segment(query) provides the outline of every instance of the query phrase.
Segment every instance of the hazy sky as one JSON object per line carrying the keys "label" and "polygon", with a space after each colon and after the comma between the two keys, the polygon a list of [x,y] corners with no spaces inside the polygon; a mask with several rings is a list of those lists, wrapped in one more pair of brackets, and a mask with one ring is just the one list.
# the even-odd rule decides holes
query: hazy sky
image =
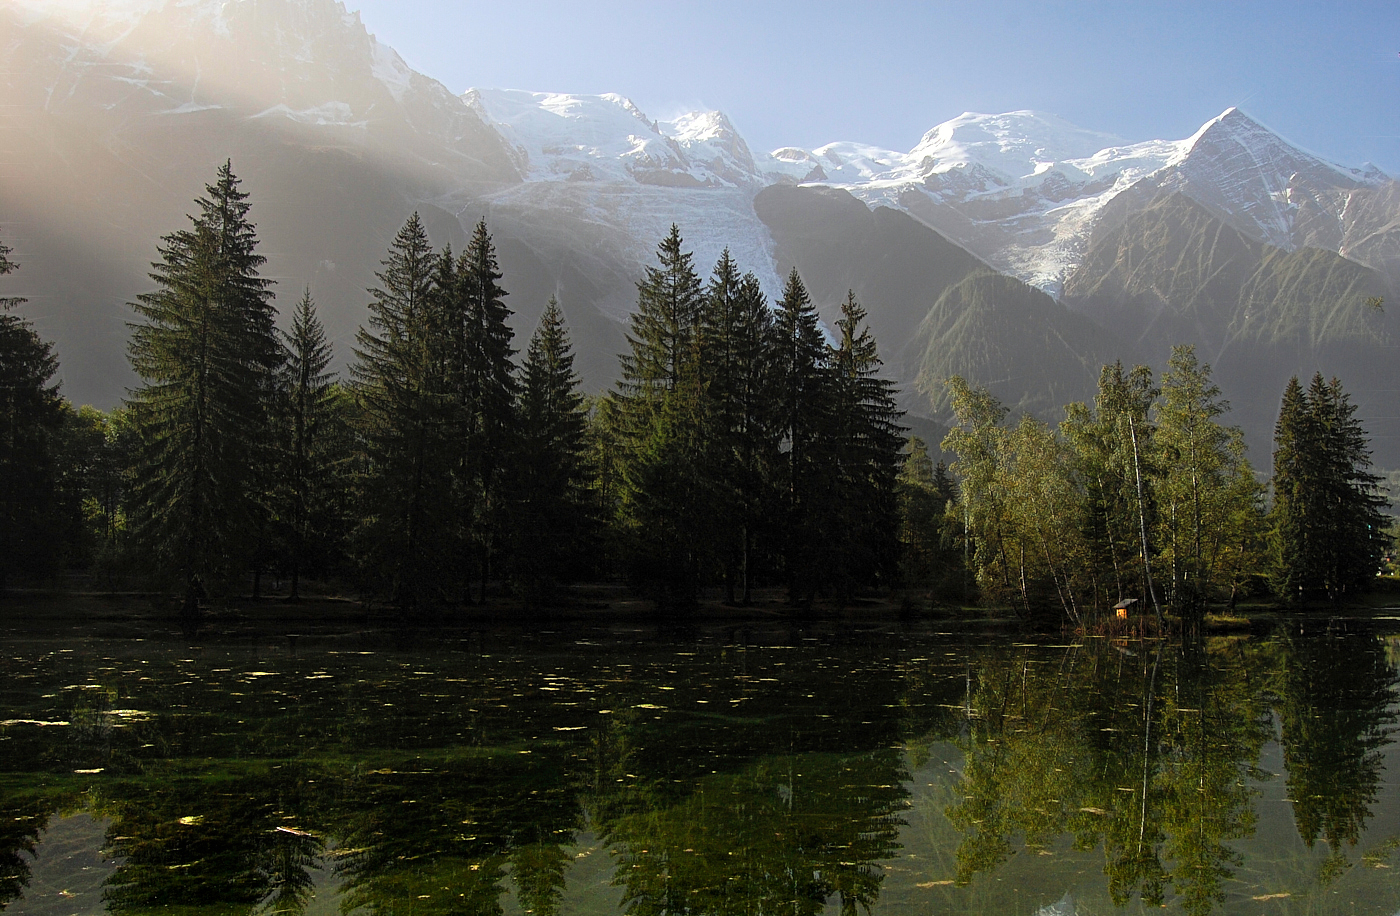
{"label": "hazy sky", "polygon": [[667,117],[696,107],[725,110],[756,150],[854,139],[906,152],[931,126],[965,111],[998,112],[1027,108],[1058,114],[1083,127],[1114,133],[1130,141],[1184,138],[1227,107],[1238,106],[1298,145],[1349,166],[1369,160],[1400,177],[1400,5],[1394,0],[1282,2],[1008,2],[893,2],[616,0],[345,0],[381,39],[396,47],[411,65],[459,92],[472,86],[627,95],[652,117]]}

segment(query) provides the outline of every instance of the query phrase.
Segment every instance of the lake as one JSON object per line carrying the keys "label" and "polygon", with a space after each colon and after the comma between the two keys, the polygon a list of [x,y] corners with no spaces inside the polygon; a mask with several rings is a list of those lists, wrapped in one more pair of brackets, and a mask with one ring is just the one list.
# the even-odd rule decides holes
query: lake
{"label": "lake", "polygon": [[12,914],[459,914],[983,914],[1041,916],[1158,912],[1253,914],[1400,914],[1400,753],[1395,740],[1400,623],[1319,619],[1190,645],[1139,640],[1035,639],[944,624],[853,621],[793,623],[778,619],[672,628],[634,621],[402,632],[354,628],[300,635],[108,636],[12,629],[0,647],[0,903]]}

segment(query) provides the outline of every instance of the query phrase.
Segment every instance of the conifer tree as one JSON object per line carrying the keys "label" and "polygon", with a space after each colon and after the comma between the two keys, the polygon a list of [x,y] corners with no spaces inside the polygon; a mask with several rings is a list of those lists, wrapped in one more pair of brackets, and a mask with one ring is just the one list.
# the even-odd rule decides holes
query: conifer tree
{"label": "conifer tree", "polygon": [[699,319],[699,370],[705,382],[702,416],[704,459],[702,473],[708,478],[717,502],[707,510],[716,542],[712,548],[722,570],[727,601],[748,603],[751,595],[755,539],[767,504],[765,470],[771,467],[777,448],[766,387],[771,376],[768,348],[773,320],[758,280],[752,273],[741,276],[727,248],[717,263],[702,304]]}
{"label": "conifer tree", "polygon": [[[65,404],[53,379],[59,365],[51,349],[22,318],[6,312],[26,301],[17,297],[0,300],[0,592],[16,573],[49,573],[59,553],[55,548],[54,500],[58,475],[56,441],[64,420]],[[9,257],[13,250],[0,243],[0,276],[8,275],[18,267]]]}
{"label": "conifer tree", "polygon": [[339,420],[335,375],[328,369],[333,355],[308,287],[293,312],[291,330],[283,335],[287,358],[283,373],[284,451],[280,481],[283,495],[282,520],[287,532],[290,583],[289,598],[296,601],[300,596],[300,578],[310,552],[333,536],[326,523],[333,496],[335,471],[339,458],[331,449],[340,442],[333,425]]}
{"label": "conifer tree", "polygon": [[481,598],[484,602],[497,533],[502,524],[501,481],[514,448],[513,435],[516,427],[515,406],[519,386],[514,373],[513,332],[508,323],[512,313],[503,301],[507,293],[498,282],[502,278],[491,237],[484,220],[479,221],[455,271],[461,304],[452,330],[460,336],[461,356],[453,388],[465,427],[458,472],[461,476],[457,502],[464,519],[475,519],[468,531],[480,551]]}
{"label": "conifer tree", "polygon": [[896,486],[904,443],[903,412],[896,406],[893,383],[878,376],[881,365],[876,344],[865,319],[866,313],[850,291],[842,307],[842,317],[837,321],[838,341],[828,356],[832,370],[833,420],[839,468],[839,486],[833,495],[837,516],[831,536],[838,545],[837,565],[843,597],[848,597],[855,585],[893,584],[898,574],[898,508]]}
{"label": "conifer tree", "polygon": [[704,510],[715,502],[703,472],[701,425],[705,382],[699,370],[699,323],[703,299],[701,282],[694,269],[692,255],[684,250],[678,228],[674,226],[658,247],[659,267],[650,267],[638,287],[638,300],[627,337],[630,352],[620,357],[620,376],[615,397],[621,445],[621,521],[632,542],[633,579],[653,589],[660,604],[682,608],[696,601],[708,519]]}
{"label": "conifer tree", "polygon": [[1383,510],[1387,503],[1379,491],[1380,478],[1371,472],[1370,445],[1338,378],[1326,383],[1319,372],[1305,393],[1294,377],[1286,388],[1275,435],[1272,524],[1279,590],[1288,600],[1303,602],[1323,598],[1335,602],[1363,591],[1374,579],[1387,543]]}
{"label": "conifer tree", "polygon": [[392,601],[402,607],[418,607],[442,597],[451,534],[455,526],[451,505],[451,476],[456,448],[448,420],[453,416],[446,393],[442,327],[433,280],[441,259],[434,254],[421,221],[415,212],[397,234],[377,275],[381,285],[371,291],[369,322],[357,332],[356,362],[351,369],[360,420],[365,469],[361,484],[361,526],[358,537],[365,564],[389,578]]}
{"label": "conifer tree", "polygon": [[694,342],[702,304],[702,283],[694,268],[692,253],[684,251],[678,227],[672,224],[669,234],[658,246],[657,254],[660,267],[647,267],[644,279],[638,283],[638,299],[627,336],[630,352],[621,356],[619,392],[629,403],[628,410],[637,422],[645,422],[659,407],[664,394],[677,389],[694,356]]}
{"label": "conifer tree", "polygon": [[527,597],[535,600],[548,594],[551,584],[575,571],[593,536],[589,497],[588,431],[583,396],[578,392],[579,379],[573,368],[573,353],[564,319],[555,298],[551,297],[528,347],[524,363],[519,410],[519,444],[513,476],[514,493],[510,523],[514,534],[513,560],[516,579],[524,586]]}
{"label": "conifer tree", "polygon": [[795,268],[790,274],[777,307],[772,335],[773,383],[776,423],[786,454],[780,464],[779,483],[783,495],[784,557],[790,597],[794,604],[808,605],[819,587],[826,585],[829,556],[826,535],[830,533],[830,499],[837,485],[832,416],[833,382],[828,350],[813,303]]}
{"label": "conifer tree", "polygon": [[202,591],[239,569],[267,516],[269,475],[272,458],[269,429],[282,351],[276,336],[270,281],[258,275],[266,259],[257,252],[256,227],[248,220],[248,196],[226,162],[198,204],[191,228],[164,236],[151,276],[158,289],[138,297],[133,307],[142,322],[134,326],[129,348],[130,361],[143,384],[131,393],[130,410],[139,438],[134,498],[134,520],[137,539],[162,575],[184,582],[186,610],[195,610]]}
{"label": "conifer tree", "polygon": [[1319,445],[1320,436],[1313,426],[1305,394],[1296,375],[1286,385],[1275,430],[1272,479],[1273,501],[1271,520],[1277,591],[1289,600],[1301,600],[1321,577],[1320,541],[1323,534],[1316,527],[1321,519],[1320,491],[1308,484],[1322,475],[1316,464],[1321,452]]}

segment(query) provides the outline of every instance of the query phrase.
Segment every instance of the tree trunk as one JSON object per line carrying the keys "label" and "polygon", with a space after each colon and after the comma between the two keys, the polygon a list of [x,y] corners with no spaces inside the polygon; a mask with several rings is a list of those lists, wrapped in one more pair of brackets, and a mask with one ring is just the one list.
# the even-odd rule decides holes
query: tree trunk
{"label": "tree trunk", "polygon": [[1145,509],[1145,499],[1140,464],[1139,447],[1133,418],[1129,416],[1130,433],[1133,447],[1134,467],[1138,500],[1138,511],[1140,523],[1141,544],[1143,565],[1146,588],[1150,596],[1159,626],[1164,626],[1164,621],[1151,576]]}

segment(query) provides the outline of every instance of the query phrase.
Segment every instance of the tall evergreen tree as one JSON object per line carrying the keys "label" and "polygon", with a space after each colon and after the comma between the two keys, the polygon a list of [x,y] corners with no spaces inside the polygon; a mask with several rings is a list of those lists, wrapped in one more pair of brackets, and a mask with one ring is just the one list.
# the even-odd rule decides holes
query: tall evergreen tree
{"label": "tall evergreen tree", "polygon": [[293,600],[300,598],[300,580],[310,552],[333,536],[327,524],[328,511],[334,503],[334,481],[340,457],[331,450],[339,438],[332,427],[339,420],[335,376],[329,369],[333,353],[318,316],[309,287],[293,312],[291,330],[283,335],[287,358],[283,373],[284,447],[280,485],[283,496],[281,514],[287,534],[287,561],[290,578],[289,597]]}
{"label": "tall evergreen tree", "polygon": [[[22,318],[6,312],[24,303],[20,298],[0,298],[0,592],[15,573],[50,573],[59,554],[55,547],[54,501],[59,470],[57,463],[57,439],[64,421],[65,406],[53,377],[59,364],[51,349]],[[0,276],[8,275],[19,266],[9,259],[13,250],[0,243]]]}
{"label": "tall evergreen tree", "polygon": [[727,248],[717,263],[702,304],[699,319],[699,373],[704,380],[702,416],[703,474],[708,478],[716,501],[708,510],[715,543],[711,547],[721,569],[728,602],[750,601],[755,542],[768,499],[765,473],[772,465],[777,448],[766,387],[772,374],[767,346],[771,337],[773,319],[757,279],[752,273],[741,276]]}
{"label": "tall evergreen tree", "polygon": [[699,370],[699,325],[703,299],[701,282],[693,267],[693,256],[684,250],[678,228],[674,226],[658,247],[658,267],[650,267],[638,287],[638,300],[627,337],[630,352],[620,358],[621,376],[615,396],[621,439],[621,520],[630,541],[634,579],[652,589],[660,604],[679,607],[694,603],[698,593],[703,552],[708,543],[706,507],[715,504],[703,472],[702,427],[705,380]]}
{"label": "tall evergreen tree", "polygon": [[619,391],[628,403],[628,410],[638,422],[645,422],[659,409],[663,395],[678,388],[694,357],[694,343],[703,300],[701,281],[694,268],[692,254],[684,250],[678,226],[674,225],[659,245],[657,252],[659,267],[648,266],[643,280],[638,283],[637,307],[631,317],[627,336],[630,352],[621,356]]}
{"label": "tall evergreen tree", "polygon": [[848,598],[855,585],[892,584],[898,575],[898,508],[896,484],[902,462],[905,429],[899,424],[904,412],[896,406],[893,383],[879,376],[881,364],[874,338],[865,322],[866,314],[851,291],[842,306],[842,316],[837,322],[839,340],[828,356],[833,374],[833,419],[839,465],[839,485],[834,495],[837,517],[831,536],[839,546],[836,561],[842,593]]}
{"label": "tall evergreen tree", "polygon": [[1295,376],[1286,387],[1275,432],[1272,525],[1279,592],[1289,600],[1303,602],[1321,598],[1336,602],[1365,590],[1374,579],[1387,543],[1383,510],[1387,503],[1380,491],[1381,478],[1371,472],[1370,445],[1340,380],[1325,381],[1319,372],[1305,393]]}
{"label": "tall evergreen tree", "polygon": [[551,297],[528,347],[524,364],[519,410],[519,448],[512,475],[516,498],[512,501],[513,561],[515,576],[530,600],[548,596],[551,584],[577,570],[592,539],[592,516],[588,488],[591,472],[588,461],[587,420],[567,328],[556,300]]}
{"label": "tall evergreen tree", "polygon": [[151,276],[158,289],[138,297],[133,307],[142,322],[134,326],[129,348],[131,364],[143,383],[129,397],[131,417],[139,435],[134,497],[136,537],[161,574],[184,582],[186,608],[195,609],[200,591],[240,569],[266,516],[271,451],[268,431],[282,350],[276,336],[270,281],[258,275],[266,259],[257,252],[256,227],[248,220],[248,196],[226,162],[198,204],[191,228],[164,236]]}
{"label": "tall evergreen tree", "polygon": [[451,476],[457,448],[449,423],[452,413],[446,385],[442,325],[433,280],[440,261],[432,249],[419,216],[415,213],[398,232],[377,275],[381,286],[371,290],[369,322],[357,332],[356,363],[351,367],[365,453],[358,539],[364,563],[388,578],[393,603],[412,608],[442,598],[455,521],[451,506]]}
{"label": "tall evergreen tree", "polygon": [[468,528],[468,540],[476,542],[480,557],[481,599],[485,597],[498,531],[502,525],[501,481],[514,448],[513,436],[516,428],[515,405],[519,387],[514,372],[513,332],[508,323],[512,313],[503,301],[507,293],[498,283],[502,278],[493,243],[484,220],[480,220],[455,270],[460,303],[452,324],[461,346],[453,388],[465,427],[458,472],[461,476],[457,502],[464,519],[475,520]]}
{"label": "tall evergreen tree", "polygon": [[790,274],[777,307],[772,335],[773,384],[777,429],[781,435],[785,452],[778,478],[783,495],[785,540],[785,570],[792,602],[805,606],[828,581],[829,560],[828,545],[830,499],[837,484],[832,417],[833,381],[828,349],[814,305],[795,268]]}

